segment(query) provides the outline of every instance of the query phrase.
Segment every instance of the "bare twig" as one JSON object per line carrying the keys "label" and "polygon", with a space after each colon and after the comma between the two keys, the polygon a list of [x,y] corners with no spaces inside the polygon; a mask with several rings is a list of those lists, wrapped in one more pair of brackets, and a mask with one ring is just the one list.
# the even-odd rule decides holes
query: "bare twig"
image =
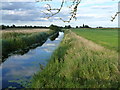
{"label": "bare twig", "polygon": [[[62,10],[63,7],[65,2],[67,2],[66,0],[62,0],[62,2],[60,8],[52,8],[50,4],[46,4],[47,6],[46,10],[47,10],[47,12],[44,12],[44,11],[40,11],[43,12],[47,17],[44,17],[48,19],[56,15],[57,14]],[[71,9],[71,12],[69,13],[70,14],[70,18],[68,20],[65,20],[63,18],[58,18],[64,22],[68,22],[69,23],[72,19],[75,19],[76,20],[78,18],[76,16],[78,5],[80,4],[81,0],[74,0],[72,1],[72,5],[68,6]],[[120,12],[116,12],[115,16],[114,17],[111,17],[112,18],[111,21],[113,22],[119,13],[119,14]],[[36,2],[40,2],[40,0],[36,0]],[[52,1],[52,0],[48,0],[48,1]],[[44,0],[41,0],[41,1],[44,1]],[[47,13],[47,12],[49,12]]]}
{"label": "bare twig", "polygon": [[112,18],[111,16],[112,20],[111,21],[113,22],[117,16],[119,13],[120,15],[120,12],[116,12],[116,13]]}
{"label": "bare twig", "polygon": [[[68,23],[73,19],[77,20],[75,19],[77,19],[76,15],[78,6],[80,4],[81,0],[73,0],[72,5],[69,6],[69,7],[71,10],[70,14],[69,12],[70,16],[69,20],[65,20],[62,18],[58,18],[64,22],[68,22]],[[47,6],[46,10],[49,12],[47,13],[43,11],[42,12],[46,15],[48,16],[46,18],[48,19],[54,16],[59,13],[62,9],[64,5],[65,1],[66,0],[62,0],[62,2],[60,8],[52,8],[50,4],[46,4]]]}

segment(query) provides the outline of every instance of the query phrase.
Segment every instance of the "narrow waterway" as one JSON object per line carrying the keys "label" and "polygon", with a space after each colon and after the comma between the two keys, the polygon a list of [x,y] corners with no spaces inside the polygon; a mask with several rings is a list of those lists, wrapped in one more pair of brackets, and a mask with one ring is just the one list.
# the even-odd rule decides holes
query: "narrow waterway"
{"label": "narrow waterway", "polygon": [[6,88],[13,87],[21,88],[21,85],[16,82],[13,81],[28,80],[29,81],[34,74],[40,70],[40,65],[44,66],[48,63],[51,56],[54,51],[58,46],[62,40],[62,39],[64,35],[64,33],[63,32],[59,32],[59,35],[54,41],[49,39],[41,46],[39,46],[34,49],[28,50],[30,51],[23,55],[13,55],[9,57],[1,64],[0,69],[0,75],[1,79],[0,80],[2,83],[2,88]]}

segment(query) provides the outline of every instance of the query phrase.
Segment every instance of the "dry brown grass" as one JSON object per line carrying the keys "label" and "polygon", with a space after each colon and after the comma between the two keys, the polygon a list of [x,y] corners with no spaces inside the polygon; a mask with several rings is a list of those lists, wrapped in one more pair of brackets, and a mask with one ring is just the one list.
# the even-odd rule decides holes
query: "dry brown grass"
{"label": "dry brown grass", "polygon": [[48,29],[23,29],[19,30],[15,29],[17,30],[3,30],[2,33],[8,33],[12,32],[19,33],[28,33],[41,32],[45,32],[50,30]]}
{"label": "dry brown grass", "polygon": [[[79,41],[83,43],[83,45],[86,45],[86,48],[91,48],[93,50],[100,51],[105,49],[105,48],[93,42],[82,37],[77,35],[73,35],[75,36],[76,36],[76,37]],[[74,34],[76,33],[71,33]]]}

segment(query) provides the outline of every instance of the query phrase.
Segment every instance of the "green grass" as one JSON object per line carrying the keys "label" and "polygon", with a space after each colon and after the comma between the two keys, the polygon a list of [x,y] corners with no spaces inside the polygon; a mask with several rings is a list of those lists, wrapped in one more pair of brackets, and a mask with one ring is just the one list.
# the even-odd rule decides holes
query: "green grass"
{"label": "green grass", "polygon": [[101,45],[109,49],[115,50],[118,51],[118,29],[72,29],[72,31],[76,33],[76,34],[81,36],[87,39],[91,40],[96,43]]}
{"label": "green grass", "polygon": [[5,39],[14,38],[18,38],[19,37],[31,35],[33,33],[23,33],[19,32],[21,33],[15,32],[10,32],[8,33],[3,33],[1,39]]}
{"label": "green grass", "polygon": [[118,63],[117,58],[117,53],[108,49],[106,49],[89,41],[85,39],[81,38],[74,33],[72,32],[66,31],[65,34],[64,38],[57,50],[55,51],[50,60],[50,61],[44,70],[39,72],[33,76],[31,88],[119,88],[120,86],[120,76],[117,67]]}

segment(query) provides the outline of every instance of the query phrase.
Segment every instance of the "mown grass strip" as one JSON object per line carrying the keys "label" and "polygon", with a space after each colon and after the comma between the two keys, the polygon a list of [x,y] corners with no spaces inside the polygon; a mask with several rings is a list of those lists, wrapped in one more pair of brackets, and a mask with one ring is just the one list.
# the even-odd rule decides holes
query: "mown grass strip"
{"label": "mown grass strip", "polygon": [[64,38],[59,47],[54,53],[51,58],[50,62],[42,72],[39,72],[33,76],[32,83],[32,88],[119,88],[120,86],[120,78],[119,73],[117,68],[118,62],[117,53],[113,51],[111,51],[92,42],[76,35],[75,33],[66,31]]}
{"label": "mown grass strip", "polygon": [[83,28],[79,29],[72,29],[72,31],[76,33],[76,34],[81,36],[87,39],[92,40],[92,41],[105,47],[112,50],[118,51],[118,29],[86,29],[88,28],[84,29]]}

